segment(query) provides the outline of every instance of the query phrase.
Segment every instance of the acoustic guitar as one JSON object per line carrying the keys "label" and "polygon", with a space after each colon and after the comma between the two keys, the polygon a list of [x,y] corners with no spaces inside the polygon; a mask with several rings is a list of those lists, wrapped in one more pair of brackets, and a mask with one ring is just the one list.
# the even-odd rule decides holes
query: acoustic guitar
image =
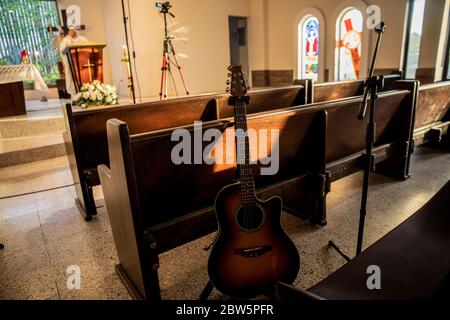
{"label": "acoustic guitar", "polygon": [[253,174],[253,166],[250,162],[249,140],[246,134],[247,130],[246,101],[248,103],[247,90],[241,66],[229,66],[229,80],[231,95],[230,101],[234,108],[235,127],[236,133],[238,166],[240,175],[240,182],[224,187],[216,197],[215,209],[219,227],[219,232],[209,257],[208,266],[208,271],[210,279],[215,288],[224,294],[234,298],[248,299],[261,295],[272,295],[276,281],[291,283],[295,280],[299,270],[300,258],[297,249],[283,229],[280,220],[282,208],[282,200],[277,196],[264,202],[257,198]]}

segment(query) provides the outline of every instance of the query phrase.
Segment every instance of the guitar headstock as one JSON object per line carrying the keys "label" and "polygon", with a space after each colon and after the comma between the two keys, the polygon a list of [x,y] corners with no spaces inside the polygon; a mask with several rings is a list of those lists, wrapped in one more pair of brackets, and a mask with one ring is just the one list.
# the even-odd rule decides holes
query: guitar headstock
{"label": "guitar headstock", "polygon": [[232,96],[236,98],[244,97],[247,93],[248,89],[243,71],[242,70],[242,66],[240,65],[231,65],[228,69],[229,71],[227,84],[230,85],[229,90]]}

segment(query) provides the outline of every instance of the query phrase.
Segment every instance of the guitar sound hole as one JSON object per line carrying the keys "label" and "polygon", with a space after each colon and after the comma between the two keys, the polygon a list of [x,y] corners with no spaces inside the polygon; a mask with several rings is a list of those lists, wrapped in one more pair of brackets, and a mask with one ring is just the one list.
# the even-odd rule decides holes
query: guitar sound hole
{"label": "guitar sound hole", "polygon": [[241,231],[248,232],[257,232],[263,225],[265,221],[265,216],[264,209],[258,204],[254,204],[252,205],[242,205],[236,213],[235,218],[237,224]]}

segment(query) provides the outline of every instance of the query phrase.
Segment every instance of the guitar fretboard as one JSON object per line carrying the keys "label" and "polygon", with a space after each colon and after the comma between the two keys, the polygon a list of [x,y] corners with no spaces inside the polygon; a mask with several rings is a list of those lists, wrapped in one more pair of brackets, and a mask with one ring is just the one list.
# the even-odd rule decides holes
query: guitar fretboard
{"label": "guitar fretboard", "polygon": [[241,99],[237,98],[235,105],[235,115],[234,113],[235,122],[237,153],[237,160],[240,173],[242,200],[242,204],[252,204],[256,201],[256,196],[253,172],[253,166],[250,160],[250,151],[248,131],[247,121],[246,106],[245,102]]}

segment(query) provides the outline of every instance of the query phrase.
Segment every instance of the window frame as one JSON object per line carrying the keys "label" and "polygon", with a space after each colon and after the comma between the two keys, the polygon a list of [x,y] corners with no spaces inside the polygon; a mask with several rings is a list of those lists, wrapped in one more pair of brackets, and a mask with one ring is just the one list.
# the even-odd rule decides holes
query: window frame
{"label": "window frame", "polygon": [[335,34],[336,41],[341,41],[342,35],[341,29],[342,23],[346,14],[351,11],[356,10],[362,15],[363,19],[363,27],[361,33],[360,46],[361,50],[360,55],[360,69],[359,71],[360,73],[358,78],[352,80],[344,79],[340,79],[341,63],[341,47],[335,46],[334,50],[335,54],[334,61],[335,59],[335,81],[349,81],[358,80],[361,76],[362,69],[363,51],[364,50],[363,46],[364,24],[364,13],[358,8],[354,6],[349,6],[343,9],[342,9],[340,13],[335,21],[336,35]]}
{"label": "window frame", "polygon": [[447,36],[447,42],[446,46],[445,55],[443,75],[443,81],[447,81],[450,80],[450,12],[449,15],[448,19]]}
{"label": "window frame", "polygon": [[403,72],[403,76],[406,80],[406,73],[408,66],[408,57],[409,53],[410,37],[411,33],[412,21],[414,9],[413,2],[416,0],[409,0],[408,3],[407,26],[406,24],[406,36],[405,41],[404,48],[403,67],[402,65]]}
{"label": "window frame", "polygon": [[306,43],[305,39],[304,28],[307,22],[311,19],[316,19],[318,26],[318,35],[317,33],[319,51],[318,58],[317,79],[313,79],[315,82],[319,81],[320,77],[320,64],[321,32],[321,25],[319,17],[311,13],[307,13],[302,17],[297,25],[297,65],[298,63],[297,70],[297,79],[304,79],[304,63],[305,65],[304,57],[305,59],[304,50],[304,46]]}

